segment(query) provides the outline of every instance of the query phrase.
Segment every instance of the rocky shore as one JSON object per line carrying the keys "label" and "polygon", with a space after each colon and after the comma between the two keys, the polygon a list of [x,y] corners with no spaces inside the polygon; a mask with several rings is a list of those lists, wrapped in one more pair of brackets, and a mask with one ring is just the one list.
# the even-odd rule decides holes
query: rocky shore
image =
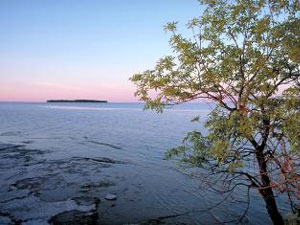
{"label": "rocky shore", "polygon": [[[105,180],[95,180],[94,183],[82,183],[82,178],[87,171],[94,170],[101,172],[101,169],[106,168],[113,164],[124,163],[108,158],[91,158],[75,157],[63,160],[47,160],[47,152],[34,149],[28,149],[22,145],[0,144],[0,175],[1,179],[0,188],[0,224],[15,224],[13,225],[22,224],[27,225],[40,224],[38,225],[49,224],[57,225],[62,224],[99,224],[98,211],[99,204],[101,203],[100,197],[90,192],[100,189],[105,188],[115,184]],[[77,179],[80,183],[75,183]]]}
{"label": "rocky shore", "polygon": [[[114,165],[121,165],[127,163],[104,157],[73,157],[66,159],[53,159],[47,156],[52,152],[28,148],[24,145],[32,142],[27,142],[22,145],[17,145],[0,143],[0,225],[87,225],[106,224],[101,222],[101,215],[107,213],[110,208],[115,207],[118,202],[118,193],[108,191],[108,187],[113,187],[117,184],[107,178],[98,175],[106,169]],[[162,217],[139,222],[140,225],[155,224],[165,224],[163,221],[169,217]],[[91,181],[91,170],[95,175]],[[136,223],[122,223],[125,224],[138,224]],[[132,198],[127,201],[134,201]]]}

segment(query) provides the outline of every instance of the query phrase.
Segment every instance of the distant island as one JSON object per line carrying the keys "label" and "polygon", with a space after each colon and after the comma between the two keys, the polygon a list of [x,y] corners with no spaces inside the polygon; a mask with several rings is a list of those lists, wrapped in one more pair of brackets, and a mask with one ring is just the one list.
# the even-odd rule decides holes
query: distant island
{"label": "distant island", "polygon": [[47,103],[108,103],[108,101],[104,100],[98,100],[82,99],[68,100],[62,99],[58,99],[60,100],[47,100]]}

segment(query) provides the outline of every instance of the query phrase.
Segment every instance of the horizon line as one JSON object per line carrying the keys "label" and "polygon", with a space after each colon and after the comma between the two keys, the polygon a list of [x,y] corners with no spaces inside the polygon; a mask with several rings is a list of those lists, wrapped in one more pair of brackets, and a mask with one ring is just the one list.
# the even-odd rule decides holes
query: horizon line
{"label": "horizon line", "polygon": [[[47,100],[43,101],[26,101],[10,100],[0,100],[0,103],[30,103],[28,104],[33,103],[37,104],[44,103],[48,103]],[[108,105],[110,103],[124,103],[141,104],[145,104],[145,102],[143,101],[107,101]],[[184,104],[207,104],[207,102],[183,102],[185,103],[180,103],[177,105]],[[67,102],[56,102],[59,103],[69,103]],[[91,104],[100,104],[98,103],[92,103],[91,101]],[[79,102],[78,102],[79,104],[81,103]],[[103,104],[105,104],[104,102]]]}

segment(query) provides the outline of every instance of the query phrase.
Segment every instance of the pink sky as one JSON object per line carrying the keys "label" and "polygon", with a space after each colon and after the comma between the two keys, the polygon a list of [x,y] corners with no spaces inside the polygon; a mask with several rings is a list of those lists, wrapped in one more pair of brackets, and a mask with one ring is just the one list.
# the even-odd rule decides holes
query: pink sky
{"label": "pink sky", "polygon": [[30,1],[0,1],[0,101],[45,101],[49,99],[74,99],[78,98],[95,99],[103,99],[112,102],[137,101],[134,95],[135,88],[132,83],[128,80],[134,73],[138,73],[153,67],[158,59],[171,53],[168,42],[169,36],[163,29],[163,25],[170,21],[180,21],[182,28],[192,18],[199,15],[202,6],[196,1],[168,0],[147,1],[133,0],[128,2],[116,0],[106,1],[67,1],[63,0],[57,1]]}
{"label": "pink sky", "polygon": [[131,85],[123,86],[119,86],[114,84],[110,86],[108,85],[87,85],[75,86],[59,84],[51,83],[39,83],[27,84],[23,82],[6,85],[0,84],[0,88],[1,92],[0,97],[0,101],[26,101],[41,102],[45,101],[49,99],[92,99],[107,100],[110,102],[134,102],[138,100],[133,96],[134,91],[134,87]]}

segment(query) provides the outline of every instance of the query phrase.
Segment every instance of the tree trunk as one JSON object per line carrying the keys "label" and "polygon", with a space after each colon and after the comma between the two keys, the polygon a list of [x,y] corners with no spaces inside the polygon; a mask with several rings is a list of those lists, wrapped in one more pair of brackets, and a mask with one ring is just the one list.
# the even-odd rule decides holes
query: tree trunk
{"label": "tree trunk", "polygon": [[263,196],[264,202],[265,200],[267,210],[270,217],[274,225],[284,225],[284,221],[281,215],[278,210],[275,199],[273,193],[272,189],[271,188],[267,188],[261,192]]}
{"label": "tree trunk", "polygon": [[260,175],[262,183],[262,188],[261,186],[260,193],[261,193],[266,204],[266,208],[271,219],[274,225],[284,225],[284,221],[280,213],[279,213],[275,199],[272,188],[270,185],[271,184],[269,175],[267,170],[267,166],[265,157],[263,153],[263,149],[258,148],[256,152],[256,155],[260,171]]}

